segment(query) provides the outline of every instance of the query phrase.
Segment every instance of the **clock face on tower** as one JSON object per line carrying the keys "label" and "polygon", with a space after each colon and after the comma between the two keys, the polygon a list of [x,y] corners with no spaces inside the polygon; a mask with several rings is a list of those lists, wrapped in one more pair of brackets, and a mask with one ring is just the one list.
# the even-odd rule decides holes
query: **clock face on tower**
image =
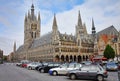
{"label": "clock face on tower", "polygon": [[37,30],[37,24],[32,23],[31,25],[31,29],[34,31]]}

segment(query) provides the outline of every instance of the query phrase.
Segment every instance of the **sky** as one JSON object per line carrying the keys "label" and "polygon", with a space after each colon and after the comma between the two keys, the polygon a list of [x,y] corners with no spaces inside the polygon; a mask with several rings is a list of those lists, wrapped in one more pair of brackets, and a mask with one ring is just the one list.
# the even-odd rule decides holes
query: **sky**
{"label": "sky", "polygon": [[4,51],[4,55],[7,55],[13,51],[13,46],[15,41],[16,42],[17,48],[24,43],[24,20],[25,14],[27,14],[31,7],[32,3],[34,4],[35,9],[35,13],[37,16],[39,11],[40,12],[41,22],[41,35],[43,35],[51,31],[52,29],[53,17],[55,13],[56,15],[58,27],[58,30],[62,33],[73,34],[74,36],[75,32],[75,27],[77,23],[78,17],[78,11],[80,10],[82,21],[82,22],[86,24],[87,29],[88,33],[91,33],[92,18],[94,19],[94,23],[96,28],[96,32],[98,32],[112,25],[119,31],[120,29],[120,0],[79,0],[0,0],[0,49]]}

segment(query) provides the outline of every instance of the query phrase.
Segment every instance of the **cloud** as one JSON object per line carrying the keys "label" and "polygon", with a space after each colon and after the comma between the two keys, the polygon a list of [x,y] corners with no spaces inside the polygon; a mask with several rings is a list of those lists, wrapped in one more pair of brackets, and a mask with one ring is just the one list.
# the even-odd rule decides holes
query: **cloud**
{"label": "cloud", "polygon": [[[69,10],[62,12],[57,13],[57,18],[58,28],[62,33],[67,32],[68,34],[73,33],[74,35],[75,31],[75,26],[77,22],[78,18],[78,13],[79,9],[81,11],[82,21],[86,23],[87,27],[88,33],[91,33],[91,29],[92,17],[94,18],[95,26],[96,26],[96,30],[97,32],[112,25],[113,25],[119,30],[120,25],[119,20],[120,22],[120,14],[119,16],[120,10],[120,6],[119,8],[120,1],[118,0],[117,0],[113,2],[112,0],[108,0],[104,1],[98,0],[96,1],[86,0],[85,3],[84,3],[81,5],[73,6],[75,7],[70,10]],[[50,21],[46,25],[42,26],[45,27],[49,29],[50,29],[50,26],[52,29],[52,25],[49,23],[52,23],[53,19],[53,16]],[[42,31],[44,31],[43,29]]]}
{"label": "cloud", "polygon": [[[27,13],[28,8],[27,10],[26,6],[30,8],[26,2],[22,2],[25,4],[21,4],[21,2],[17,1],[13,2],[15,1],[11,1],[8,5],[8,3],[2,3],[5,5],[1,5],[0,7],[2,6],[2,10],[0,12],[0,25],[2,25],[3,30],[0,35],[0,49],[4,50],[4,54],[8,55],[9,53],[13,51],[13,45],[14,41],[16,41],[17,47],[18,48],[22,43],[23,45],[24,31],[24,16],[26,11]],[[25,1],[27,0],[23,0]]]}
{"label": "cloud", "polygon": [[5,18],[1,16],[0,17],[0,24],[2,24],[7,27],[12,26],[12,24]]}
{"label": "cloud", "polygon": [[13,48],[13,44],[12,40],[4,37],[0,37],[0,49],[3,50],[5,51],[3,51],[5,55],[7,55],[14,50],[13,49],[12,46]]}

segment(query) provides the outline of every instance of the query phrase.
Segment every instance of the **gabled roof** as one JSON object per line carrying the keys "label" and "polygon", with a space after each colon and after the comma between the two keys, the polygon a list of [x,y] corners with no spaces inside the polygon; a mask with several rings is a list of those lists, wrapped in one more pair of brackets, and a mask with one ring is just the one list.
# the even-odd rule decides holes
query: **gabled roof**
{"label": "gabled roof", "polygon": [[101,34],[104,35],[102,34],[109,35],[118,35],[118,32],[114,26],[113,25],[109,27],[104,29],[103,30],[98,32],[97,35],[98,38]]}

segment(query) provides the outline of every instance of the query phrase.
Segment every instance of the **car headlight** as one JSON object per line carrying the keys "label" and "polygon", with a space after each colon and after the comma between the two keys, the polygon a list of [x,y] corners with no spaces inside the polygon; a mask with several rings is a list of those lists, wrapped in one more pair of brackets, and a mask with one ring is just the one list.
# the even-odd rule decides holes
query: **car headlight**
{"label": "car headlight", "polygon": [[117,68],[117,66],[114,67]]}

